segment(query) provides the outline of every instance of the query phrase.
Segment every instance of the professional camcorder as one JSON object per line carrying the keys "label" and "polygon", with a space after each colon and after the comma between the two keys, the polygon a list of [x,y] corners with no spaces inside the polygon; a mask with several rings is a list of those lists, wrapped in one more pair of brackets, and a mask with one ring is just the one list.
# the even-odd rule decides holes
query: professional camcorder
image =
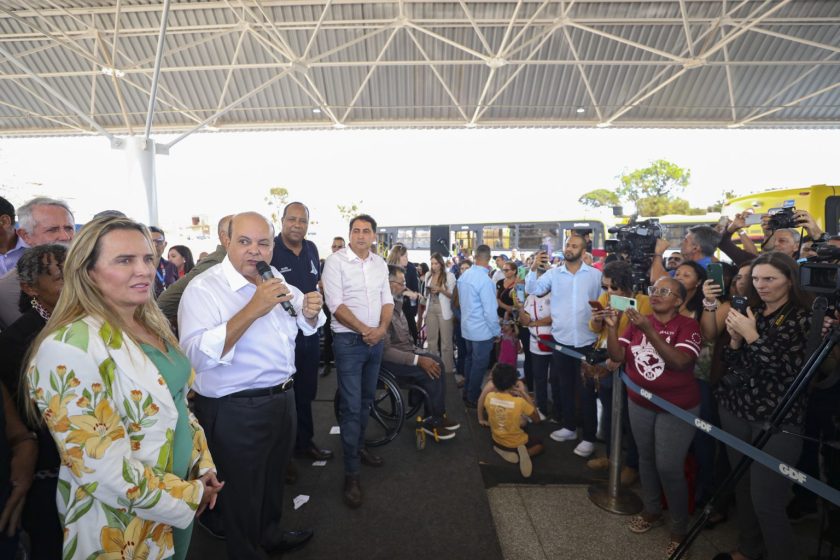
{"label": "professional camcorder", "polygon": [[631,221],[627,225],[609,228],[608,232],[616,235],[616,239],[605,241],[605,250],[610,253],[615,253],[622,259],[630,262],[632,267],[634,291],[643,291],[649,282],[650,269],[655,251],[656,241],[663,235],[664,229],[657,218],[651,218],[640,222]]}
{"label": "professional camcorder", "polygon": [[816,252],[816,256],[809,258],[805,261],[800,263],[800,284],[803,289],[811,293],[836,296],[840,295],[840,275],[838,271],[840,267],[840,248],[827,242],[818,242],[813,244],[812,249]]}

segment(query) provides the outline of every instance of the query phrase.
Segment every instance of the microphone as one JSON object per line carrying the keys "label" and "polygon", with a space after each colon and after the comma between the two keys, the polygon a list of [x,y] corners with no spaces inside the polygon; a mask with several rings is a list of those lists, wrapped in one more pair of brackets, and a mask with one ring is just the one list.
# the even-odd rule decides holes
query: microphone
{"label": "microphone", "polygon": [[[257,271],[264,280],[269,280],[274,278],[273,274],[269,266],[263,261],[260,261],[256,263],[256,267]],[[297,315],[290,301],[280,302],[284,310],[292,317],[296,317]]]}

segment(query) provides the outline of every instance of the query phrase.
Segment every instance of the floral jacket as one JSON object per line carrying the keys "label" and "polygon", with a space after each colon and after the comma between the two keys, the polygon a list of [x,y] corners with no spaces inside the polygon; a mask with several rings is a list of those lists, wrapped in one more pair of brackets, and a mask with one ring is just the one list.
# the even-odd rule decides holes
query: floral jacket
{"label": "floral jacket", "polygon": [[203,430],[192,414],[193,448],[189,481],[170,474],[173,458],[173,441],[178,412],[165,381],[138,346],[107,323],[89,316],[55,331],[43,342],[28,369],[31,393],[57,445],[62,461],[59,478],[57,502],[64,528],[64,558],[101,560],[123,558],[162,559],[174,554],[172,526],[184,528],[190,524],[203,494],[203,485],[196,478],[215,468],[208,450]]}

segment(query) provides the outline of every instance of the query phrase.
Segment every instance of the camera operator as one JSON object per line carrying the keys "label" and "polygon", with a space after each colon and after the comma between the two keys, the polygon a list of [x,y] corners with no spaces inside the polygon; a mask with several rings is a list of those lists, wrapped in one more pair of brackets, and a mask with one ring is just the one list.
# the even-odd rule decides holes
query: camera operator
{"label": "camera operator", "polygon": [[[809,314],[805,298],[800,290],[797,264],[791,257],[771,251],[756,258],[751,268],[752,285],[748,289],[749,306],[745,315],[732,308],[726,318],[726,327],[731,339],[725,354],[727,373],[722,379],[718,394],[722,427],[726,431],[747,442],[753,441],[804,364],[809,321]],[[787,560],[799,557],[794,534],[784,511],[792,482],[759,464],[753,464],[735,488],[740,532],[738,550],[721,558]],[[789,465],[795,465],[802,447],[802,441],[796,434],[801,433],[804,419],[804,398],[799,398],[781,425],[784,431],[773,435],[762,450]],[[729,447],[728,452],[731,465],[740,462],[741,454]]]}
{"label": "camera operator", "polygon": [[[709,226],[699,225],[690,228],[681,243],[680,250],[684,261],[696,261],[704,270],[711,261],[721,239],[721,235],[713,228]],[[663,253],[670,247],[667,239],[661,238],[656,241],[655,250],[655,257],[652,262],[650,273],[651,284],[660,278],[669,274],[673,277],[675,271],[667,271],[663,264]]]}

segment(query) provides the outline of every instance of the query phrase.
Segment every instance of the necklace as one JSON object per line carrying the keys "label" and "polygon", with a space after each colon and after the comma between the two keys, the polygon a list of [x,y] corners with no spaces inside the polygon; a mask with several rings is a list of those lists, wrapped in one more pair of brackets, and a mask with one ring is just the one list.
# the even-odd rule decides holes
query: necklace
{"label": "necklace", "polygon": [[31,301],[32,308],[46,321],[48,321],[52,313],[46,309],[37,299],[33,297]]}

